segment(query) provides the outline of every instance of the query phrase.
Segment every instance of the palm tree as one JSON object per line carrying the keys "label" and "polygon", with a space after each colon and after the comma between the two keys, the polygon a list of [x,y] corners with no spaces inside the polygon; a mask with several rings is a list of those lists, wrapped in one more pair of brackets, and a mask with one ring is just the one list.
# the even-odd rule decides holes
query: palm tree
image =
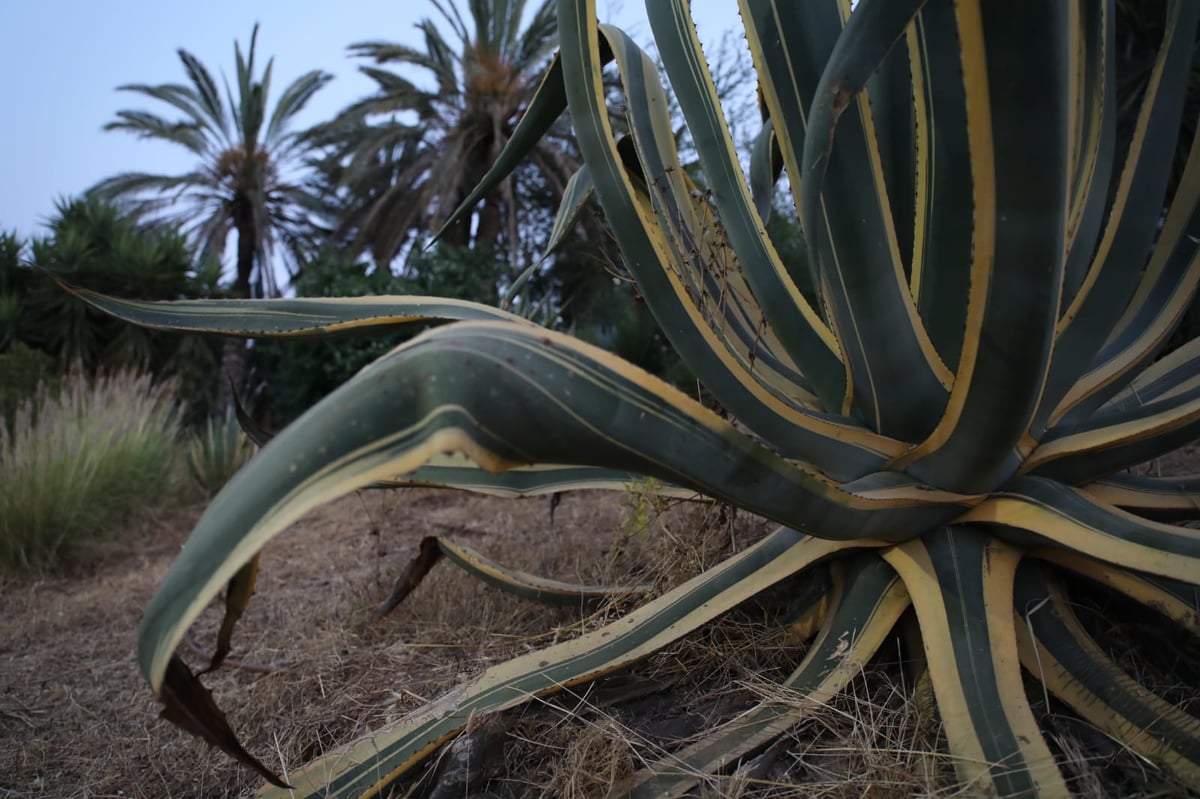
{"label": "palm tree", "polygon": [[[370,249],[378,264],[392,261],[417,230],[436,229],[465,198],[501,152],[538,84],[542,70],[557,41],[554,0],[542,0],[523,29],[525,0],[471,0],[468,5],[470,24],[452,0],[432,2],[452,34],[449,40],[433,20],[426,18],[417,25],[424,37],[423,49],[379,41],[353,44],[349,51],[376,63],[359,69],[376,83],[375,93],[345,109],[319,137],[327,149],[321,165],[328,178],[342,189],[339,232],[357,245]],[[514,268],[519,261],[517,246],[521,240],[521,211],[530,192],[546,187],[560,197],[577,163],[566,127],[537,146],[526,167],[482,199],[474,214],[447,231],[442,241],[457,246],[501,245]],[[416,82],[378,64],[420,68],[432,79]]]}
{"label": "palm tree", "polygon": [[182,225],[204,254],[223,256],[230,231],[237,234],[237,258],[233,294],[240,297],[267,296],[279,293],[269,259],[279,243],[294,268],[301,264],[309,213],[316,206],[301,182],[295,180],[310,144],[307,138],[289,127],[297,114],[332,75],[316,70],[305,73],[286,88],[268,116],[273,58],[259,77],[253,73],[258,25],[254,26],[247,56],[235,41],[236,95],[225,80],[225,99],[206,67],[187,50],[177,50],[190,84],[135,84],[119,87],[171,105],[183,118],[170,119],[141,110],[123,110],[104,129],[128,131],[142,138],[171,142],[187,149],[198,159],[192,171],[172,176],[133,172],[120,174],[99,183],[93,190],[104,196],[124,201],[131,212]]}

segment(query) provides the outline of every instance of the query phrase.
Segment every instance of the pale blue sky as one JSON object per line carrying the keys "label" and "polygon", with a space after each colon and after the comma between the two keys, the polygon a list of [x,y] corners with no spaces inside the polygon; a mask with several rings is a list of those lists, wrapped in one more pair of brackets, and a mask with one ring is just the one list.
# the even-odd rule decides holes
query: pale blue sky
{"label": "pale blue sky", "polygon": [[[233,40],[247,44],[254,22],[260,22],[258,57],[275,56],[273,87],[276,92],[309,69],[323,69],[337,77],[316,96],[297,121],[303,126],[331,117],[336,111],[368,92],[373,84],[356,73],[357,64],[346,56],[347,44],[378,39],[421,45],[413,25],[424,16],[439,18],[428,0],[286,0],[209,0],[203,4],[155,0],[0,0],[0,110],[0,231],[16,229],[24,236],[41,233],[58,197],[78,194],[103,178],[126,170],[179,174],[191,166],[183,149],[138,139],[126,133],[101,131],[121,108],[141,108],[162,113],[170,110],[138,95],[114,91],[120,84],[182,82],[186,79],[175,50],[183,46],[215,72],[233,70]],[[703,41],[716,41],[723,31],[738,24],[735,0],[695,0],[693,5]],[[599,0],[601,19],[621,25],[642,43],[651,40],[640,0]]]}

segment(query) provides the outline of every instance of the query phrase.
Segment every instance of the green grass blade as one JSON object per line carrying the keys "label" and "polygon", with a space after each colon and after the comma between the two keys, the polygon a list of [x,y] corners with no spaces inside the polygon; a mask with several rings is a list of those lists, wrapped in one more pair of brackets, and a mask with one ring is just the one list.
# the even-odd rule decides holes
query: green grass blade
{"label": "green grass blade", "polygon": [[957,773],[967,792],[979,795],[1065,797],[1070,795],[1028,705],[1021,678],[1013,613],[1013,583],[1021,552],[975,529],[954,525],[884,552],[884,558],[897,570],[909,591],[920,625],[930,676]]}

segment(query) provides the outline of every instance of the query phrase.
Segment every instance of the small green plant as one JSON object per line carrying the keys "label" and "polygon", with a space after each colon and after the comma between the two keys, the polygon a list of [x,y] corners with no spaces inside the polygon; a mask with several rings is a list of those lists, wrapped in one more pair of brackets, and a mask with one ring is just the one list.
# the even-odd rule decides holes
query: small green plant
{"label": "small green plant", "polygon": [[208,495],[213,495],[250,459],[256,450],[254,443],[243,433],[231,408],[224,416],[210,417],[203,426],[190,440],[186,456],[188,470],[194,482]]}
{"label": "small green plant", "polygon": [[43,387],[18,407],[12,419],[0,425],[0,565],[6,569],[40,571],[54,566],[75,544],[104,535],[131,505],[144,507],[154,502],[168,485],[160,478],[172,468],[179,422],[179,409],[172,383],[153,383],[148,375],[122,372],[90,378],[76,369],[56,392]]}

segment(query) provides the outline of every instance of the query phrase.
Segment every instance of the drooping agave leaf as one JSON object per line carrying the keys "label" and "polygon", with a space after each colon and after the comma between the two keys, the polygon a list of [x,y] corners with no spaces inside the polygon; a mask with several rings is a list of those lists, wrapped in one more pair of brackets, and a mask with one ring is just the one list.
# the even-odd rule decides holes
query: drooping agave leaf
{"label": "drooping agave leaf", "polygon": [[[367,487],[381,489],[420,487],[456,488],[477,493],[514,498],[554,493],[571,490],[624,490],[641,476],[629,471],[576,466],[559,466],[543,464],[516,467],[500,473],[489,471],[462,453],[440,453],[432,455],[426,463],[403,476],[395,476],[379,480]],[[234,407],[240,427],[257,446],[263,446],[274,437],[254,420],[234,392]],[[699,499],[694,491],[661,482],[654,488],[659,495],[685,499]]]}
{"label": "drooping agave leaf", "polygon": [[546,578],[505,567],[470,548],[456,543],[444,537],[428,536],[420,541],[417,554],[406,569],[398,576],[393,591],[375,610],[374,615],[380,617],[392,611],[418,586],[443,555],[470,574],[509,594],[551,605],[579,606],[624,595],[631,596],[648,593],[650,585],[610,586],[575,584]]}
{"label": "drooping agave leaf", "polygon": [[[685,395],[605,352],[565,336],[529,326],[494,323],[467,323],[429,331],[359,374],[270,442],[212,503],[143,618],[139,662],[156,689],[168,658],[189,624],[225,582],[271,538],[313,506],[380,480],[417,469],[437,453],[463,452],[484,469],[500,472],[522,464],[588,461],[580,465],[610,468],[618,464],[717,497],[723,496],[765,515],[832,538],[878,535],[899,538],[956,514],[962,509],[914,491],[887,499],[858,498],[800,465],[778,457]],[[493,390],[481,393],[463,375],[486,380]]]}

